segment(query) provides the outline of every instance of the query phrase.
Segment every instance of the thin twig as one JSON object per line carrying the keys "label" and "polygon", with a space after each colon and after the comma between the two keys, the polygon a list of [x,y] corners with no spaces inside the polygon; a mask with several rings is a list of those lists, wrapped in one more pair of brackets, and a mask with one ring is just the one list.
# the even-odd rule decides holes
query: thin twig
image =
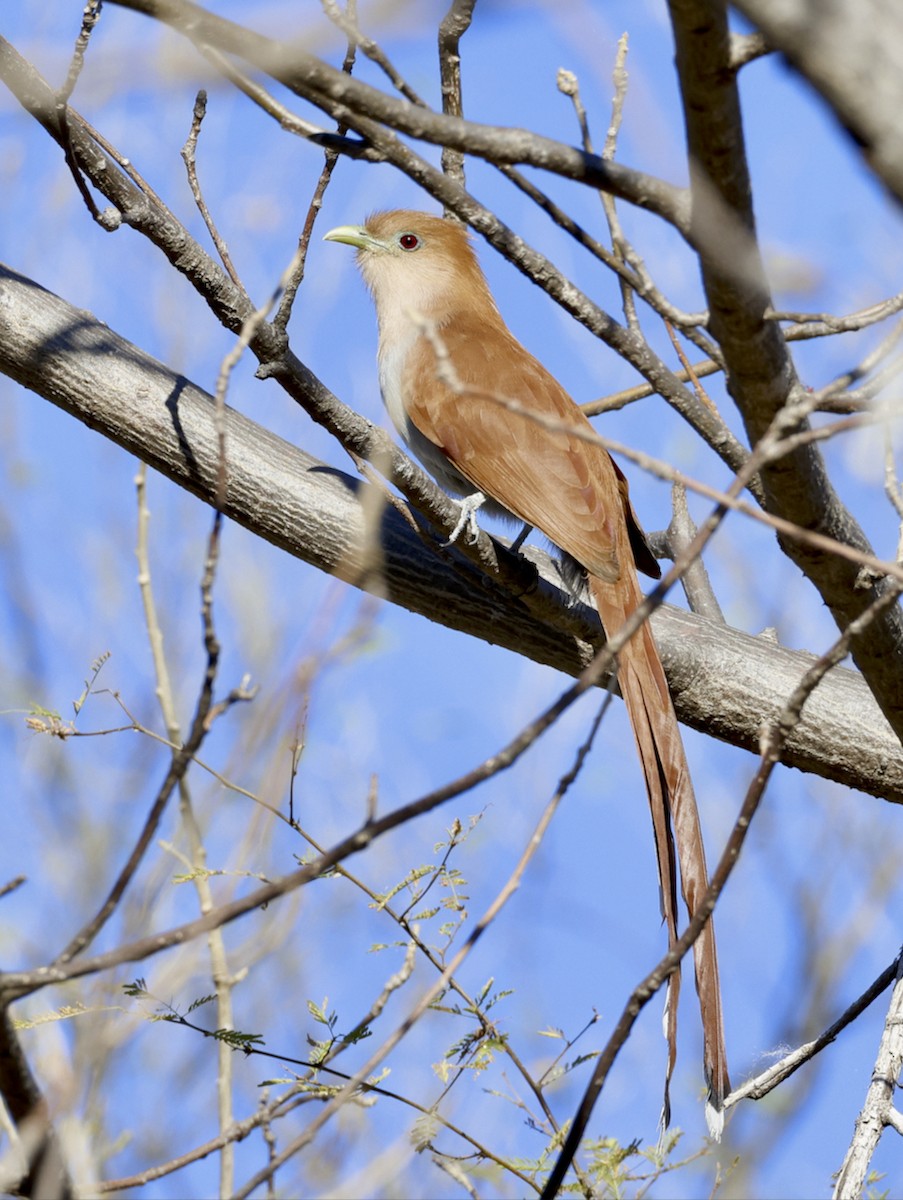
{"label": "thin twig", "polygon": [[[610,120],[602,152],[603,161],[614,162],[618,138],[623,118],[623,111],[627,93],[628,79],[626,64],[628,49],[628,35],[624,32],[618,39],[616,56],[613,72],[614,93]],[[624,260],[629,260],[629,247],[620,222],[615,199],[606,192],[600,194],[615,253]],[[641,332],[636,309],[635,297],[631,289],[621,279],[622,307],[627,327],[637,333]],[[584,113],[583,123],[585,148],[592,153],[592,147],[587,120]]]}
{"label": "thin twig", "polygon": [[80,168],[71,144],[68,116],[68,104],[85,63],[85,56],[92,33],[101,14],[102,0],[87,0],[82,15],[82,21],[70,61],[66,79],[56,94],[55,102],[59,132],[66,162],[78,189],[93,219],[107,229],[115,228],[118,224],[109,212],[102,214],[96,204]]}
{"label": "thin twig", "polygon": [[903,1061],[903,959],[898,959],[896,975],[879,1048],[863,1108],[857,1119],[853,1136],[835,1183],[832,1200],[858,1200],[863,1196],[871,1161],[883,1133],[888,1126],[898,1133],[903,1132],[903,1120],[894,1107]]}
{"label": "thin twig", "polygon": [[218,557],[221,515],[217,512],[209,541],[201,590],[205,645],[207,660],[189,736],[179,751],[173,755],[167,774],[152,804],[139,837],[100,909],[81,929],[55,959],[50,970],[72,971],[73,960],[89,946],[114,912],[129,883],[138,869],[159,825],[170,797],[189,768],[193,756],[202,743],[209,729],[209,719],[213,703],[213,687],[217,672],[220,648],[212,625],[212,603],[210,591]]}
{"label": "thin twig", "polygon": [[702,386],[698,375],[689,361],[681,345],[676,332],[671,322],[665,319],[665,327],[682,367],[681,374],[686,376],[693,385],[694,391],[700,402],[708,406],[713,412],[717,412],[716,406]]}
{"label": "thin twig", "polygon": [[[700,554],[687,570],[681,581],[690,609],[710,620],[725,624],[724,616],[708,575],[703,559]],[[686,496],[686,488],[676,482],[672,487],[672,517],[665,535],[665,541],[669,557],[675,558],[691,543],[697,532],[697,528],[690,514]]]}
{"label": "thin twig", "polygon": [[[833,336],[837,333],[859,331],[880,322],[903,308],[903,292],[886,300],[851,314],[839,317],[824,313],[815,314],[774,312],[768,315],[775,320],[792,320],[801,322],[784,330],[785,340],[792,342]],[[858,366],[839,376],[818,391],[819,401],[814,411],[845,412],[863,406],[864,400],[844,393],[850,383],[863,376],[901,335],[900,327],[896,326]],[[654,387],[647,382],[582,405],[589,416],[616,410],[655,393]],[[675,371],[675,377],[683,382],[721,372],[724,364],[711,358],[691,364],[692,375],[688,370]],[[682,314],[652,305],[673,324],[683,328],[684,322],[695,323],[705,319],[705,314]],[[638,294],[646,298],[644,292],[637,287]]]}
{"label": "thin twig", "polygon": [[4,898],[9,895],[27,882],[27,876],[23,875],[18,875],[0,886],[0,899]]}
{"label": "thin twig", "polygon": [[[453,0],[440,24],[438,34],[438,47],[443,114],[455,117],[463,117],[461,77],[460,40],[470,27],[476,0]],[[461,186],[465,186],[464,155],[459,149],[443,146],[441,154],[441,163],[443,172]]]}
{"label": "thin twig", "polygon": [[[603,704],[594,720],[588,737],[577,753],[572,767],[561,779],[511,874],[483,915],[475,924],[461,948],[379,1049],[331,1100],[305,1130],[288,1145],[277,1157],[275,1166],[281,1165],[311,1142],[318,1131],[379,1066],[443,991],[482,936],[517,890],[529,863],[541,845],[545,833],[561,801],[582,767],[607,706]],[[234,1200],[244,1200],[265,1181],[274,1166],[270,1164],[254,1176],[236,1193]]]}
{"label": "thin twig", "polygon": [[[149,515],[146,499],[146,467],[143,463],[137,475],[138,525],[137,554],[139,566],[139,582],[157,686],[156,692],[169,739],[176,746],[182,744],[170,674],[163,649],[163,641],[152,584],[148,531]],[[191,878],[197,894],[201,913],[212,911],[215,904],[208,876],[205,871],[207,860],[202,834],[195,815],[185,771],[178,780],[181,820],[189,840]],[[233,1029],[232,989],[235,984],[229,968],[222,929],[212,929],[207,935],[212,977],[216,994],[217,1027],[221,1029]],[[231,1050],[223,1041],[218,1044],[217,1099],[219,1130],[222,1135],[233,1126],[232,1092],[233,1062]],[[234,1188],[234,1145],[226,1141],[220,1155],[219,1195],[229,1195]],[[210,603],[204,598],[205,624],[212,619]]]}
{"label": "thin twig", "polygon": [[885,493],[892,505],[900,523],[898,529],[897,562],[903,562],[903,488],[897,475],[891,431],[889,424],[885,426]]}
{"label": "thin twig", "polygon": [[903,309],[903,291],[892,296],[849,314],[840,316],[825,312],[803,312],[783,310],[770,310],[765,315],[767,319],[781,322],[790,321],[796,323],[784,335],[793,340],[801,340],[846,332],[858,331],[881,321]]}
{"label": "thin twig", "polygon": [[327,133],[319,126],[300,117],[278,101],[261,85],[224,54],[208,45],[201,44],[197,47],[204,58],[228,80],[265,112],[276,120],[282,128],[291,133],[309,139],[323,136]]}
{"label": "thin twig", "polygon": [[725,1111],[745,1099],[758,1100],[765,1097],[823,1049],[834,1042],[841,1032],[860,1016],[893,982],[897,975],[901,962],[899,955],[844,1012],[840,1017],[815,1039],[798,1047],[760,1074],[735,1088],[724,1101]]}
{"label": "thin twig", "polygon": [[[322,207],[323,198],[339,158],[337,151],[326,148],[325,160],[313,192],[299,239],[297,249],[290,269],[285,273],[282,296],[271,325],[277,337],[287,340],[287,328],[298,289],[303,281],[308,250],[316,219]],[[342,66],[343,72],[350,74],[354,68],[356,42],[350,35]],[[348,0],[347,17],[352,21],[356,21],[356,0]],[[336,129],[336,136],[343,137],[347,127],[340,123]]]}
{"label": "thin twig", "polygon": [[[657,389],[647,382],[583,404],[581,408],[588,417],[619,410],[629,404],[655,394]],[[675,372],[675,378],[682,382],[687,382],[724,371],[723,365],[710,358],[693,364],[688,364],[688,368]],[[669,320],[673,322],[673,315],[663,313]]]}
{"label": "thin twig", "polygon": [[[605,161],[613,162],[623,111],[623,105],[626,94],[627,74],[624,65],[627,52],[627,37],[625,33],[619,40],[613,73],[615,89],[612,105],[612,111],[602,156]],[[571,99],[581,136],[582,145],[587,153],[594,153],[587,115],[580,93],[578,78],[572,70],[559,69],[557,77],[558,90]],[[602,189],[599,194],[609,229],[614,260],[625,265],[624,240],[613,197]],[[622,307],[627,327],[636,334],[640,334],[633,291],[623,271],[618,271],[618,279],[622,300]]]}
{"label": "thin twig", "polygon": [[321,0],[322,6],[326,15],[346,36],[351,46],[359,48],[365,56],[381,69],[397,91],[409,102],[420,107],[425,107],[425,102],[402,77],[376,42],[362,32],[357,22],[356,3],[350,3],[344,12],[334,0]]}
{"label": "thin twig", "polygon": [[185,164],[190,188],[198,209],[210,234],[224,267],[235,285],[243,295],[247,296],[224,242],[213,219],[202,193],[197,172],[196,153],[201,127],[206,113],[207,93],[202,88],[197,94],[194,104],[190,131],[181,151],[181,156]]}

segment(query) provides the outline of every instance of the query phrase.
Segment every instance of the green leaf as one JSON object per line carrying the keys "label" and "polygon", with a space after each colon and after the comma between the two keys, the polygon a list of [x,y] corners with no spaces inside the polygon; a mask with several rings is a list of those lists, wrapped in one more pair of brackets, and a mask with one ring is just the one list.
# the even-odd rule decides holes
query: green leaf
{"label": "green leaf", "polygon": [[206,996],[200,997],[193,1001],[188,1008],[186,1015],[192,1013],[197,1009],[217,999],[215,994],[211,994]]}

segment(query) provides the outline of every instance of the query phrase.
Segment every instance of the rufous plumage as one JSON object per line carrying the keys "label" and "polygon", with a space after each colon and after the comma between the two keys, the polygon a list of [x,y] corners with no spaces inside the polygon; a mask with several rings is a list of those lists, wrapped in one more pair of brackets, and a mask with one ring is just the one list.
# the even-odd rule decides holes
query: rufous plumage
{"label": "rufous plumage", "polygon": [[[356,246],[359,267],[375,301],[379,328],[378,368],[381,390],[389,415],[405,442],[444,488],[472,500],[466,513],[481,502],[489,512],[515,518],[542,531],[585,574],[606,635],[615,636],[642,599],[636,567],[657,578],[661,574],[630,504],[626,480],[605,449],[592,438],[592,425],[564,389],[509,331],[496,305],[463,225],[423,213],[403,210],[373,214],[363,226],[342,226],[327,233],[326,239]],[[702,835],[692,783],[667,682],[651,629],[646,621],[618,653],[618,680],[635,736],[652,815],[664,917],[671,946],[677,938],[676,844],[682,890],[689,914],[694,914],[708,883]],[[722,1101],[729,1090],[714,926],[710,920],[693,948],[702,1021],[710,1129],[720,1133]],[[669,1047],[666,1081],[674,1065],[679,974],[672,975],[664,1018]]]}

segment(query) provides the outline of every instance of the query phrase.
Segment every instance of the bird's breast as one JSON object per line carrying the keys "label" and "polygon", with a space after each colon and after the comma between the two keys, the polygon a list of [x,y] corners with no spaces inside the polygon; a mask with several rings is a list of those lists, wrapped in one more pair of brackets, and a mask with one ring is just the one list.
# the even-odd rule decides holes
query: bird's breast
{"label": "bird's breast", "polygon": [[[461,473],[457,471],[444,452],[417,429],[408,414],[407,381],[409,360],[421,335],[415,327],[390,339],[381,337],[378,355],[379,383],[384,404],[392,422],[408,448],[444,489],[454,495],[467,495],[476,490]],[[489,511],[496,511],[497,505],[489,505]]]}
{"label": "bird's breast", "polygon": [[406,364],[410,353],[418,337],[418,331],[412,327],[407,333],[399,332],[392,338],[381,337],[378,355],[378,370],[381,393],[387,411],[398,432],[406,442],[410,444],[410,424],[405,403],[403,384]]}

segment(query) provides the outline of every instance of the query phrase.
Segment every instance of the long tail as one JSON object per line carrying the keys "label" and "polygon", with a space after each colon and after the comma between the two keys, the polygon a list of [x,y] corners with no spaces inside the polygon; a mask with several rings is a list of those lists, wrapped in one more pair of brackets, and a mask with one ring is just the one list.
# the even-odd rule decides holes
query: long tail
{"label": "long tail", "polygon": [[[658,651],[650,626],[646,622],[620,651],[618,681],[627,708],[642,765],[652,817],[661,889],[661,902],[670,948],[677,938],[676,845],[682,893],[691,918],[708,887],[708,874],[697,806],[679,728]],[[695,976],[703,1029],[704,1067],[708,1089],[707,1120],[711,1134],[719,1138],[723,1124],[722,1102],[730,1089],[726,1055],[720,985],[714,929],[711,918],[694,945]],[[607,637],[615,635],[642,598],[636,574],[625,572],[615,584],[590,576],[590,583]],[[677,971],[671,976],[666,1000],[665,1029],[669,1050],[666,1076],[664,1118],[667,1125],[669,1114],[669,1085],[676,1055],[677,1009],[680,977]]]}

